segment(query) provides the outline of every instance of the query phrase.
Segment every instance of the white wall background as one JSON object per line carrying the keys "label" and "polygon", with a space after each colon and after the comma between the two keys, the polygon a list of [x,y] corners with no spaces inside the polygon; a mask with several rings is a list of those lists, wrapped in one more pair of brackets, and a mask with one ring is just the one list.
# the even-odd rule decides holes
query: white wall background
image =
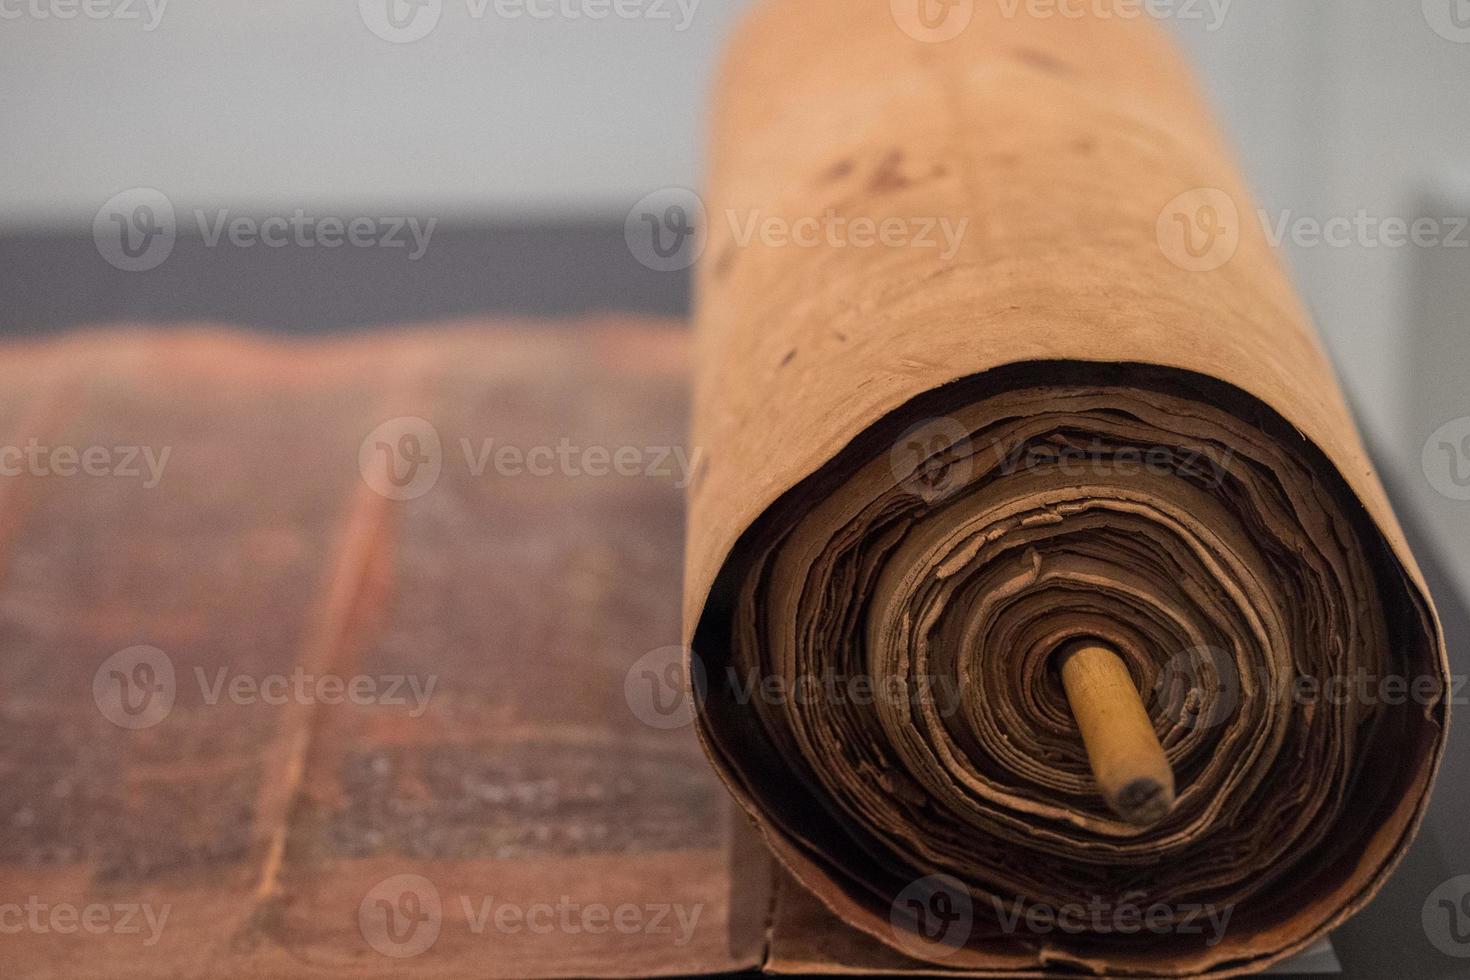
{"label": "white wall background", "polygon": [[[1431,28],[1432,6],[1459,10],[1470,26],[1470,4],[1456,0],[1382,3],[1377,0],[1294,0],[1288,3],[1235,0],[1220,31],[1209,33],[1182,22],[1180,31],[1233,138],[1262,207],[1273,222],[1287,212],[1324,221],[1337,216],[1411,219],[1426,214],[1427,198],[1437,197],[1436,215],[1470,215],[1470,196],[1453,189],[1470,185],[1470,29],[1461,44],[1441,36]],[[1288,242],[1284,250],[1366,423],[1380,441],[1402,438],[1416,424],[1408,415],[1413,383],[1408,356],[1414,270],[1425,258],[1416,247],[1302,246]],[[1458,268],[1470,276],[1470,248],[1445,249],[1463,256]],[[1469,395],[1459,414],[1470,414]],[[1470,315],[1460,324],[1470,335]]]}
{"label": "white wall background", "polygon": [[[177,206],[271,211],[299,207],[385,213],[411,211],[465,219],[599,213],[618,218],[651,188],[698,182],[702,107],[720,41],[745,3],[738,0],[633,0],[648,16],[597,20],[497,16],[494,0],[477,19],[473,0],[443,0],[438,25],[421,41],[393,44],[370,32],[355,0],[165,0],[155,28],[147,29],[161,0],[85,0],[110,18],[87,17],[79,0],[0,0],[0,233],[46,228],[85,232],[101,203],[122,188],[163,187]],[[1415,217],[1428,205],[1470,215],[1470,35],[1470,0],[1232,0],[1215,26],[1209,0],[1177,0],[1173,25],[1202,73],[1268,215]],[[1470,367],[1465,306],[1449,300],[1423,303],[1420,295],[1470,280],[1470,249],[1288,247],[1289,258],[1374,440],[1403,450],[1404,473],[1413,473],[1424,438],[1445,418],[1470,414],[1470,398],[1450,386],[1430,405],[1419,394],[1426,366],[1454,362]]]}
{"label": "white wall background", "polygon": [[411,43],[389,43],[366,28],[357,0],[167,0],[156,30],[145,30],[147,0],[90,0],[135,8],[142,20],[4,18],[5,10],[82,0],[0,0],[0,227],[70,224],[87,229],[100,204],[130,186],[158,186],[179,206],[413,208],[470,218],[511,213],[621,211],[649,189],[692,180],[697,170],[697,126],[713,56],[742,4],[721,0],[681,0],[696,6],[684,30],[678,0],[633,0],[666,11],[670,19],[497,18],[492,0],[481,18],[470,15],[472,0],[440,0],[443,14],[431,34]]}

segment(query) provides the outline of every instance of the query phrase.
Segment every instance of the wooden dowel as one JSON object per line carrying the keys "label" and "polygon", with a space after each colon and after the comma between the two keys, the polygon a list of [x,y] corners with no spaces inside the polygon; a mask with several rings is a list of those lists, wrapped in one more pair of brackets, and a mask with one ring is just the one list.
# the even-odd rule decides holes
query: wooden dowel
{"label": "wooden dowel", "polygon": [[1106,643],[1090,639],[1071,642],[1058,651],[1058,664],[1069,703],[1080,730],[1094,776],[1108,806],[1125,820],[1139,827],[1147,826],[1161,819],[1174,804],[1174,776],[1125,664]]}

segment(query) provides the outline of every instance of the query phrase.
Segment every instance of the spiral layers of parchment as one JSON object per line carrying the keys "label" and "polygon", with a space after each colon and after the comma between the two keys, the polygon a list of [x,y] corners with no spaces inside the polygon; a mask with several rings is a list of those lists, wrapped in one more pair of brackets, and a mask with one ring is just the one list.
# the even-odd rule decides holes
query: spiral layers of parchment
{"label": "spiral layers of parchment", "polygon": [[[1388,624],[1380,595],[1406,599],[1402,583],[1380,583],[1371,555],[1383,553],[1345,513],[1339,482],[1315,471],[1308,455],[1217,407],[1176,390],[1081,386],[1021,387],[909,425],[892,443],[870,441],[778,507],[742,556],[726,661],[699,644],[711,738],[766,816],[812,863],[888,917],[889,940],[917,958],[961,965],[969,948],[1031,950],[1048,961],[1127,972],[1188,972],[1243,959],[1264,934],[1297,916],[1355,861],[1403,780],[1390,760],[1441,693],[1423,619]],[[1068,639],[1105,638],[1127,662],[1176,775],[1179,799],[1168,817],[1143,832],[1113,816],[1100,799],[1052,660]],[[1128,910],[1154,910],[1151,926]]]}

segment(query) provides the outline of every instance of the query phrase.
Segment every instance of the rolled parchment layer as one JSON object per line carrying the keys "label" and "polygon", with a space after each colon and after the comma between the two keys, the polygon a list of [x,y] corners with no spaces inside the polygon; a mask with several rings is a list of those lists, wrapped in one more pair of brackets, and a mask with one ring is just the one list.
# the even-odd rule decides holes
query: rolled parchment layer
{"label": "rolled parchment layer", "polygon": [[[732,49],[717,96],[698,306],[694,440],[705,458],[691,491],[685,613],[698,728],[712,760],[789,870],[843,919],[918,960],[982,975],[1079,969],[1116,975],[1220,975],[1262,968],[1310,943],[1373,895],[1414,835],[1445,740],[1448,673],[1435,612],[1321,350],[1179,61],[1156,28],[1098,5],[1058,6],[770,0],[755,11]],[[1178,799],[1165,818],[1143,829],[1118,820],[1101,799],[1057,674],[1054,652],[1084,637],[1106,641],[1128,665],[1174,773]]]}

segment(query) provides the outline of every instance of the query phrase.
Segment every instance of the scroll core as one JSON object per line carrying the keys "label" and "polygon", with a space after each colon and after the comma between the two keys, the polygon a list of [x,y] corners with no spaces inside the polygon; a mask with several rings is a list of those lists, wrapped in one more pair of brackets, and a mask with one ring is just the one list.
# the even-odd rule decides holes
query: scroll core
{"label": "scroll core", "polygon": [[1175,778],[1140,696],[1123,661],[1110,646],[1096,639],[1069,642],[1058,651],[1057,662],[1068,701],[1080,730],[1094,777],[1108,806],[1122,819],[1140,828],[1154,824],[1168,813],[1175,800]]}

